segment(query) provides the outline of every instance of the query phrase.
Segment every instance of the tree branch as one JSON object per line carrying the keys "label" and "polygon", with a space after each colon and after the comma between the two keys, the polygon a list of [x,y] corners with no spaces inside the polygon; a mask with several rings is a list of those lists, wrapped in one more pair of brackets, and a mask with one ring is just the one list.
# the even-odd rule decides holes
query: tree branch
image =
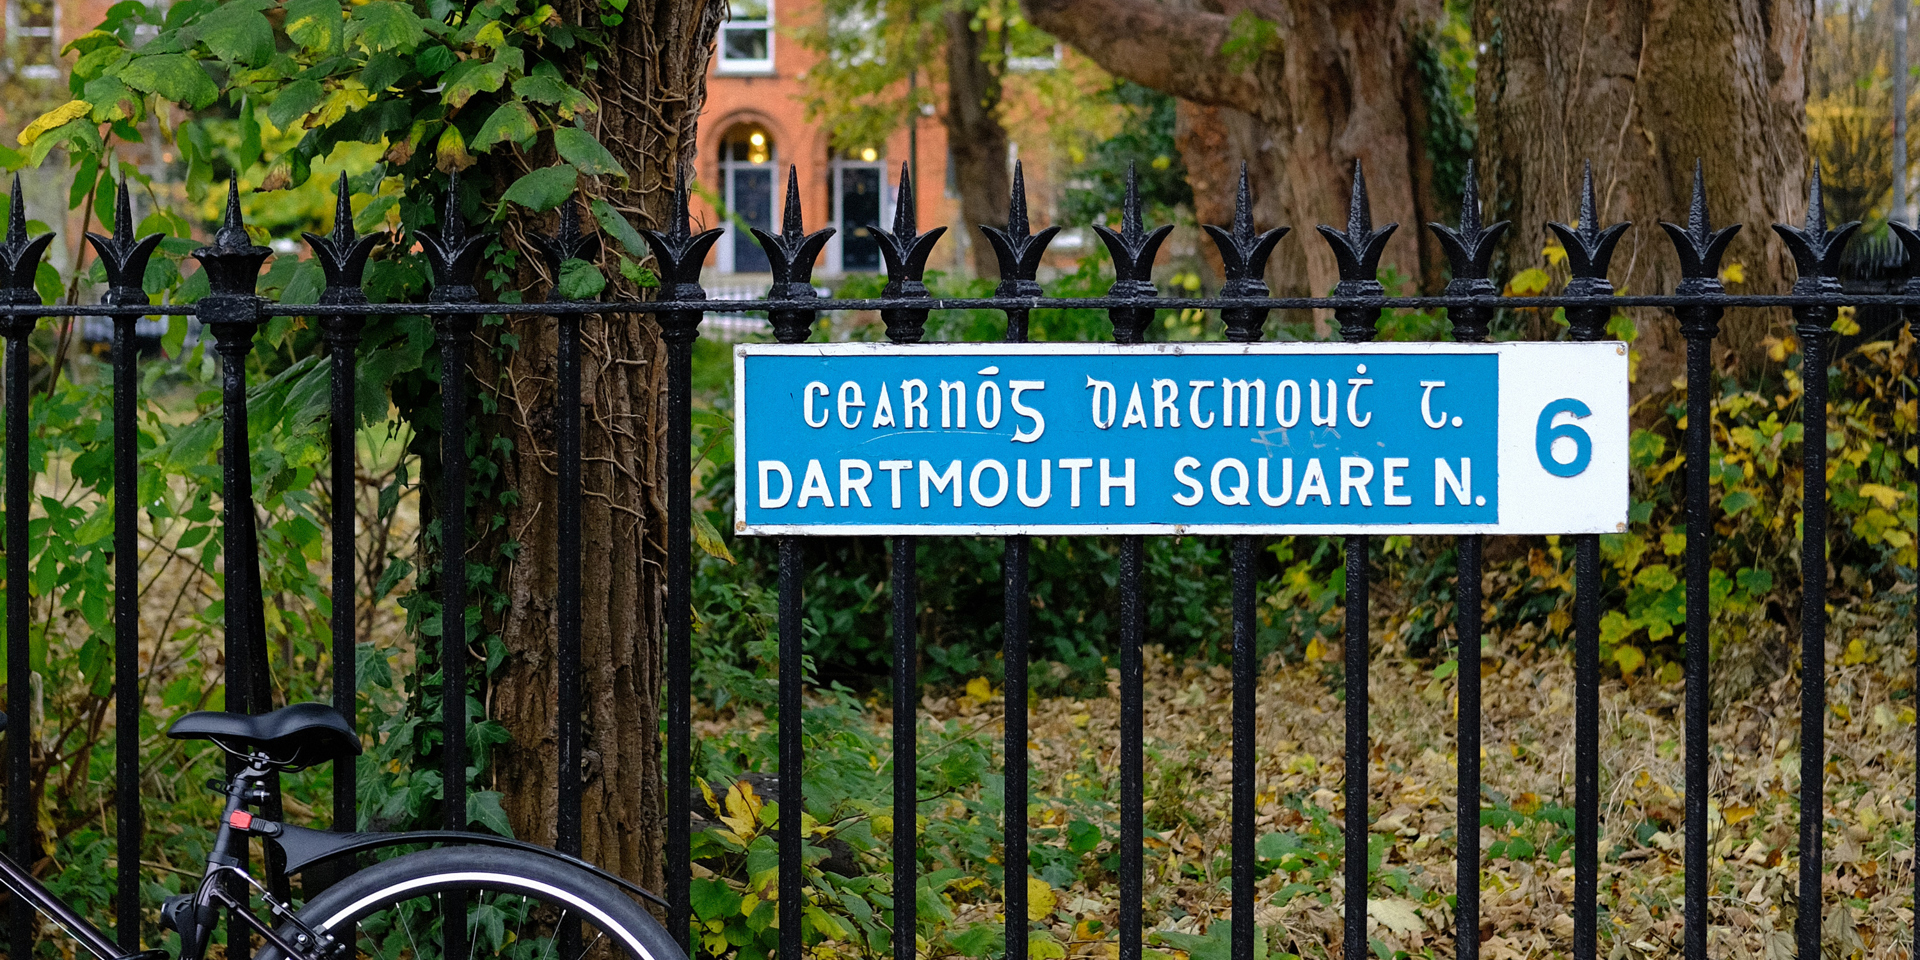
{"label": "tree branch", "polygon": [[1215,13],[1176,9],[1154,0],[1021,0],[1030,22],[1068,43],[1109,72],[1142,85],[1199,104],[1229,107],[1260,115],[1265,95],[1251,65],[1230,66],[1221,51],[1229,38],[1231,18]]}

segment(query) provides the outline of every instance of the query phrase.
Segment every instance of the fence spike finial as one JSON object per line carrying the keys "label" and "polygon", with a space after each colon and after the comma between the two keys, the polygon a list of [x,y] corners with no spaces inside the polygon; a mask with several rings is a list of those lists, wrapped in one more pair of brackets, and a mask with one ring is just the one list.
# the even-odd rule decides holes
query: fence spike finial
{"label": "fence spike finial", "polygon": [[114,232],[114,238],[124,242],[131,242],[134,238],[134,226],[131,213],[130,192],[124,175],[119,181],[116,188]]}
{"label": "fence spike finial", "polygon": [[903,162],[897,189],[893,234],[902,240],[910,241],[917,236],[917,212],[915,208],[914,190],[909,166]]}
{"label": "fence spike finial", "polygon": [[1704,181],[1703,158],[1696,158],[1688,220],[1688,232],[1698,245],[1704,245],[1712,234],[1713,230],[1705,192]]}
{"label": "fence spike finial", "polygon": [[996,296],[1013,296],[1036,297],[1043,295],[1043,291],[1034,278],[1047,246],[1058,232],[1058,226],[1045,228],[1036,236],[1031,230],[1022,163],[1016,160],[1010,192],[1007,227],[1002,230],[983,224],[978,226],[990,243],[999,265],[1000,279],[996,289]]}
{"label": "fence spike finial", "polygon": [[1134,162],[1129,161],[1122,214],[1122,235],[1130,240],[1136,240],[1144,234],[1142,204],[1139,196],[1137,168]]}
{"label": "fence spike finial", "polygon": [[15,172],[12,179],[10,208],[7,232],[5,242],[10,245],[24,243],[27,237],[26,221],[22,182],[19,173]]}
{"label": "fence spike finial", "polygon": [[130,191],[124,176],[116,186],[113,236],[105,237],[89,232],[84,236],[94,249],[106,274],[109,288],[102,299],[102,303],[129,304],[148,302],[143,282],[148,260],[163,238],[158,232],[143,238],[136,237],[131,211]]}
{"label": "fence spike finial", "polygon": [[1806,215],[1806,229],[1809,234],[1825,231],[1826,226],[1820,164],[1817,158],[1813,160],[1808,190],[1808,203]]}
{"label": "fence spike finial", "polygon": [[[935,245],[947,228],[939,226],[922,235],[917,230],[917,219],[910,167],[902,163],[895,208],[894,229],[890,231],[874,226],[872,230],[878,242],[888,278],[881,295],[886,298],[923,298],[929,296],[924,283],[924,272]],[[923,336],[928,310],[899,308],[880,311],[890,340],[897,343],[917,342]]]}
{"label": "fence spike finial", "polygon": [[216,247],[237,248],[251,246],[251,240],[245,228],[241,207],[237,175],[229,179],[229,191],[226,206],[223,225],[216,233],[215,238]]}
{"label": "fence spike finial", "polygon": [[683,164],[676,172],[676,179],[674,197],[674,210],[670,213],[669,236],[683,240],[691,236],[691,222],[688,177]]}
{"label": "fence spike finial", "polygon": [[1010,195],[1007,234],[1013,237],[1026,237],[1031,235],[1022,162],[1016,159]]}
{"label": "fence spike finial", "polygon": [[[1163,225],[1150,231],[1145,230],[1136,166],[1130,162],[1128,168],[1125,199],[1122,212],[1122,229],[1118,232],[1097,223],[1094,228],[1114,260],[1115,282],[1108,290],[1109,296],[1136,299],[1158,297],[1158,290],[1152,282],[1151,271],[1159,248],[1172,229],[1170,225]],[[1118,307],[1107,310],[1117,343],[1139,343],[1144,341],[1144,333],[1152,320],[1154,311],[1148,307]]]}
{"label": "fence spike finial", "polygon": [[1585,239],[1592,240],[1597,239],[1599,232],[1597,206],[1591,158],[1584,160],[1583,180],[1578,222],[1575,227]]}
{"label": "fence spike finial", "polygon": [[[0,289],[0,300],[11,303],[40,303],[40,298],[34,286],[38,265],[45,250],[55,236],[50,231],[32,239],[27,236],[27,224],[21,179],[16,171],[13,180],[7,232],[4,242],[0,243],[0,279],[5,284]],[[11,330],[30,330],[35,322],[31,317],[10,317],[1,324]]]}
{"label": "fence spike finial", "polygon": [[336,189],[336,217],[331,234],[334,243],[343,248],[352,243],[354,234],[353,221],[350,199],[351,193],[348,175],[343,169],[338,179]]}
{"label": "fence spike finial", "polygon": [[782,235],[792,240],[805,236],[797,177],[797,166],[790,163],[783,216]]}
{"label": "fence spike finial", "polygon": [[460,205],[459,194],[460,172],[456,169],[450,173],[446,193],[444,219],[441,234],[442,238],[452,244],[458,244],[465,239],[465,224]]}
{"label": "fence spike finial", "polygon": [[1240,166],[1233,223],[1233,238],[1244,243],[1254,238],[1254,226],[1248,164],[1244,160]]}
{"label": "fence spike finial", "polygon": [[1368,289],[1378,296],[1377,268],[1386,243],[1397,229],[1397,223],[1390,223],[1377,230],[1373,230],[1370,205],[1361,162],[1356,158],[1347,226],[1344,233],[1324,223],[1316,227],[1328,243],[1335,255],[1342,283],[1374,284]]}
{"label": "fence spike finial", "polygon": [[[307,231],[302,234],[327,278],[320,302],[331,304],[358,303],[366,301],[361,286],[365,265],[373,249],[384,236],[380,232],[356,238],[351,205],[351,184],[344,170],[336,182],[336,218],[330,234],[324,237]],[[338,317],[323,320],[323,327],[337,337],[358,329],[359,320]]]}
{"label": "fence spike finial", "polygon": [[[1562,294],[1568,296],[1610,296],[1615,291],[1606,277],[1611,257],[1618,240],[1632,224],[1623,222],[1603,228],[1600,223],[1591,164],[1589,159],[1584,166],[1578,221],[1574,226],[1551,221],[1546,226],[1558,239],[1568,258],[1570,279]],[[1612,311],[1606,307],[1580,306],[1567,308],[1566,312],[1573,339],[1583,341],[1599,340]]]}
{"label": "fence spike finial", "polygon": [[1462,207],[1460,221],[1460,234],[1479,233],[1483,225],[1478,193],[1477,180],[1474,161],[1469,159],[1466,165],[1462,195]]}
{"label": "fence spike finial", "polygon": [[[1848,241],[1859,226],[1859,221],[1848,222],[1832,230],[1827,230],[1819,163],[1815,160],[1808,185],[1808,204],[1804,229],[1774,223],[1774,228],[1786,244],[1796,263],[1797,274],[1794,293],[1838,293],[1839,259]],[[1816,308],[1795,308],[1796,318],[1812,318],[1809,322],[1822,322]]]}
{"label": "fence spike finial", "polygon": [[[815,299],[818,295],[812,285],[811,275],[818,256],[836,230],[828,227],[809,235],[805,232],[797,176],[797,167],[790,164],[781,234],[776,235],[752,226],[751,232],[767,255],[773,280],[767,296],[769,301],[798,301]],[[817,311],[788,309],[769,310],[769,319],[778,342],[787,343],[805,342],[817,317]]]}
{"label": "fence spike finial", "polygon": [[1359,238],[1372,231],[1372,222],[1369,197],[1364,176],[1362,160],[1355,158],[1347,230],[1349,237]]}
{"label": "fence spike finial", "polygon": [[[1249,167],[1244,161],[1241,166],[1232,228],[1230,232],[1212,224],[1202,225],[1221,255],[1225,279],[1219,295],[1224,298],[1265,298],[1270,292],[1264,281],[1266,264],[1277,242],[1290,231],[1284,225],[1262,234],[1256,231],[1253,217]],[[1228,339],[1235,342],[1252,342],[1260,339],[1269,310],[1263,308],[1229,307],[1220,310]]]}
{"label": "fence spike finial", "polygon": [[[1489,278],[1492,258],[1509,222],[1503,220],[1488,224],[1483,223],[1475,164],[1469,160],[1462,183],[1462,202],[1458,228],[1451,228],[1439,223],[1429,223],[1428,227],[1437,239],[1451,266],[1452,276],[1444,290],[1448,296],[1497,296],[1500,290]],[[1488,307],[1469,306],[1451,308],[1447,311],[1456,339],[1465,342],[1478,342],[1486,338],[1494,311]]]}

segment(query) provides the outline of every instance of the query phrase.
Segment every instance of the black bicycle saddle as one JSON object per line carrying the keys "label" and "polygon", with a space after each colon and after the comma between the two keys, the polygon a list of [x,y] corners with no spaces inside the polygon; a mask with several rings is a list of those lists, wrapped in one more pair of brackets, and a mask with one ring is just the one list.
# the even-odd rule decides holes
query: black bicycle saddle
{"label": "black bicycle saddle", "polygon": [[363,752],[360,740],[343,717],[329,705],[315,702],[296,703],[258,716],[214,711],[192,712],[176,721],[167,732],[172,739],[207,739],[234,753],[263,753],[276,767],[301,768],[345,756],[354,756]]}

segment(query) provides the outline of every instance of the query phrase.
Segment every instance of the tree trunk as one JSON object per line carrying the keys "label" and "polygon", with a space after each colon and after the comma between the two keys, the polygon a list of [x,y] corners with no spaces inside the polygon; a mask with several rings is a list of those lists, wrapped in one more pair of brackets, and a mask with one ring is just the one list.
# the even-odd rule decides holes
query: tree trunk
{"label": "tree trunk", "polygon": [[[985,27],[973,29],[973,11],[963,4],[946,13],[948,107],[944,118],[952,165],[957,181],[971,264],[976,277],[998,277],[997,261],[989,244],[974,232],[978,225],[1004,225],[1010,188],[1008,136],[1001,119],[1001,73],[1005,60],[1003,34]],[[994,45],[1002,48],[990,62],[986,55]],[[931,184],[915,184],[920,191],[933,188]]]}
{"label": "tree trunk", "polygon": [[[689,611],[664,611],[666,536],[664,349],[652,318],[588,317],[581,324],[582,397],[583,770],[557,770],[555,406],[555,323],[549,317],[521,315],[481,331],[489,349],[475,350],[474,377],[497,405],[481,422],[481,434],[512,442],[497,488],[514,496],[499,506],[490,535],[479,539],[473,561],[498,567],[506,607],[488,614],[488,627],[504,638],[508,656],[489,693],[488,713],[505,725],[513,739],[497,749],[490,773],[517,836],[547,845],[555,842],[558,778],[582,777],[584,858],[650,888],[661,887],[665,793],[659,741],[664,617]],[[569,79],[596,101],[595,133],[631,175],[631,182],[582,178],[583,195],[605,199],[640,226],[667,226],[677,171],[691,163],[711,43],[727,5],[719,0],[655,0],[630,5],[594,69],[577,68]],[[508,220],[502,235],[509,249],[528,250],[527,231],[555,232],[553,216]],[[556,4],[568,22],[597,24],[605,8],[596,2]],[[520,289],[535,291],[549,280],[529,252]],[[640,295],[603,264],[620,298]]]}
{"label": "tree trunk", "polygon": [[[1803,221],[1808,152],[1804,132],[1808,45],[1813,13],[1811,0],[1487,0],[1476,7],[1476,35],[1487,40],[1475,81],[1483,191],[1495,204],[1490,214],[1516,222],[1506,253],[1514,270],[1539,263],[1545,220],[1571,221],[1577,214],[1582,160],[1593,161],[1601,222],[1634,221],[1613,260],[1613,282],[1623,292],[1670,293],[1679,279],[1678,263],[1657,220],[1685,223],[1695,159],[1703,160],[1713,221],[1745,224],[1723,262],[1743,265],[1747,280],[1733,292],[1784,292],[1791,286],[1792,260],[1772,236],[1771,223]],[[1670,315],[1636,310],[1642,360],[1635,393],[1664,390],[1684,369],[1684,344]],[[1729,311],[1720,338],[1737,368],[1753,372],[1762,361],[1761,339],[1784,328],[1785,312]]]}
{"label": "tree trunk", "polygon": [[1201,0],[1204,9],[1186,9],[1154,0],[1022,0],[1031,21],[1079,49],[1109,72],[1181,98],[1181,146],[1189,171],[1196,171],[1195,202],[1203,221],[1228,223],[1239,161],[1248,161],[1263,227],[1285,224],[1295,230],[1269,269],[1269,285],[1284,295],[1324,294],[1338,278],[1330,249],[1311,232],[1315,224],[1345,225],[1354,161],[1364,163],[1375,222],[1402,225],[1382,261],[1409,279],[1432,287],[1440,278],[1441,256],[1421,224],[1444,215],[1434,209],[1425,134],[1426,108],[1418,81],[1417,46],[1441,9],[1436,0],[1364,0],[1335,4],[1312,0]]}

